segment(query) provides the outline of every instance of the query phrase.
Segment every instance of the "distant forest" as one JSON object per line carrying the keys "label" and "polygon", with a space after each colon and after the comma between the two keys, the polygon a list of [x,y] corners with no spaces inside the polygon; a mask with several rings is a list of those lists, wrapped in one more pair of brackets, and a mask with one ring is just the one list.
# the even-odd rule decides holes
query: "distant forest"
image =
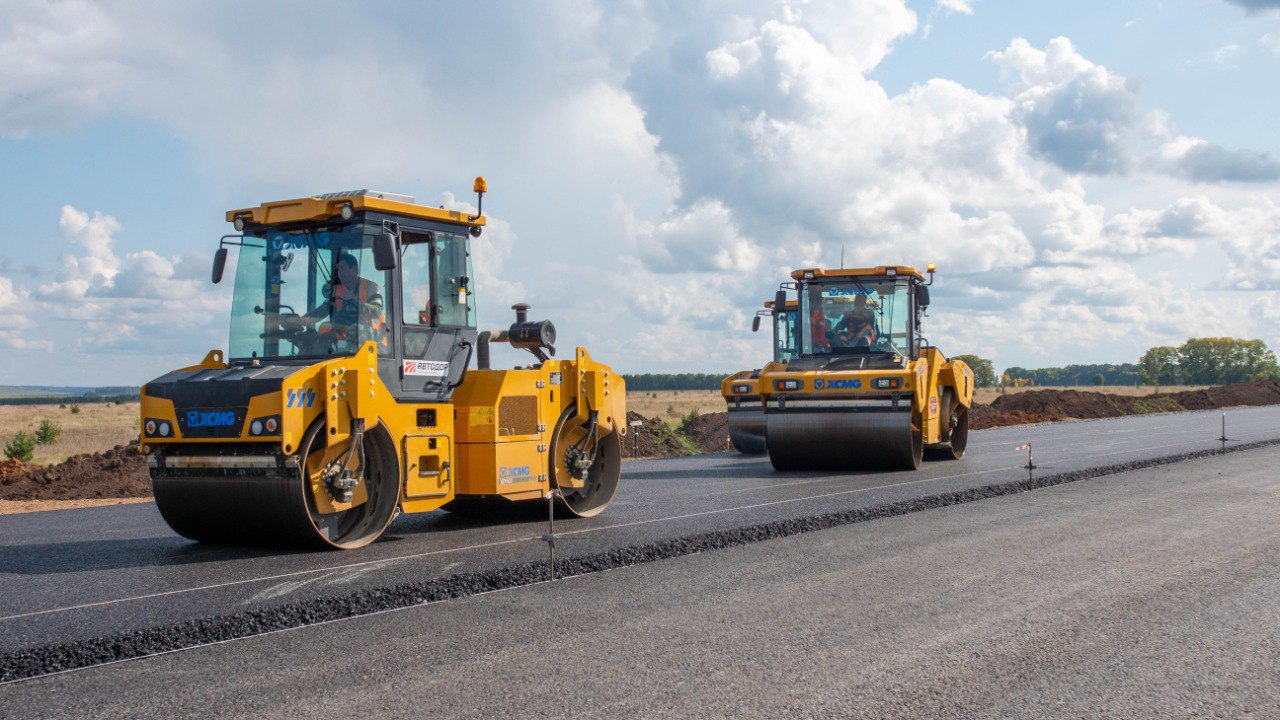
{"label": "distant forest", "polygon": [[[1036,386],[1085,386],[1089,385],[1124,386],[1137,386],[1144,382],[1139,366],[1133,362],[1121,364],[1075,364],[1062,367],[1055,367],[1032,369],[1017,367],[1006,368],[1005,373],[1010,381],[1029,380]],[[1098,376],[1102,377],[1102,382],[1098,383]]]}
{"label": "distant forest", "polygon": [[719,390],[721,382],[724,378],[733,373],[716,374],[700,373],[676,373],[672,374],[647,374],[623,375],[628,390],[641,391],[674,390]]}

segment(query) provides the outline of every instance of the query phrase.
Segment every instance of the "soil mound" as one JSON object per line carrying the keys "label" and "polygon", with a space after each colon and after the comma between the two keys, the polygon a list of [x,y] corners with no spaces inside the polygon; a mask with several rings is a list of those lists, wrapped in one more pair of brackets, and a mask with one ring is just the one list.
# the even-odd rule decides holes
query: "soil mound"
{"label": "soil mound", "polygon": [[42,468],[23,466],[24,472],[9,474],[0,469],[0,500],[60,500],[147,497],[151,497],[151,485],[145,460],[136,441],[101,453],[77,455],[59,464]]}
{"label": "soil mound", "polygon": [[718,412],[700,415],[684,423],[681,428],[681,433],[703,453],[721,452],[729,449],[729,440],[727,418],[727,412]]}
{"label": "soil mound", "polygon": [[1235,384],[1175,393],[1160,393],[1143,396],[1128,396],[1086,391],[1042,389],[1002,395],[989,405],[976,405],[971,412],[971,428],[975,429],[1071,419],[1092,419],[1177,411],[1280,404],[1280,380],[1263,380],[1250,383]]}
{"label": "soil mound", "polygon": [[[639,457],[643,458],[672,457],[694,454],[698,449],[673,430],[659,417],[646,418],[636,412],[628,411],[628,435],[623,438],[623,458]],[[629,424],[639,420],[643,425],[637,429]]]}

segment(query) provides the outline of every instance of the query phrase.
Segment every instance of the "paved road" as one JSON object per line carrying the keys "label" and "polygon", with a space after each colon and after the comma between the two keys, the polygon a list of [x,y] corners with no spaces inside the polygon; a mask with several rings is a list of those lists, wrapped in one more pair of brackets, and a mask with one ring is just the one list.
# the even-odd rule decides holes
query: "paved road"
{"label": "paved road", "polygon": [[[540,538],[546,523],[531,519],[481,523],[466,522],[442,512],[400,518],[383,541],[355,553],[295,553],[204,547],[172,535],[149,503],[0,517],[0,652],[47,643],[81,639],[190,619],[470,571],[487,570],[546,557]],[[968,454],[963,461],[930,463],[919,473],[818,474],[773,472],[766,459],[724,454],[692,458],[628,463],[617,499],[602,517],[560,525],[559,553],[573,556],[716,529],[726,529],[844,509],[869,506],[1016,479],[1025,473],[1016,445],[1032,440],[1041,473],[1052,473],[1217,447],[1220,414],[1188,413],[991,430],[973,433]],[[1229,414],[1229,436],[1242,442],[1280,438],[1280,406],[1233,410]]]}
{"label": "paved road", "polygon": [[914,717],[918,718],[1147,717],[1277,717],[1280,702],[1280,479],[1275,474],[1280,448],[1272,447],[1096,479],[1020,494],[410,609],[0,687],[0,714],[16,717],[250,717],[299,719],[313,717],[576,717]]}

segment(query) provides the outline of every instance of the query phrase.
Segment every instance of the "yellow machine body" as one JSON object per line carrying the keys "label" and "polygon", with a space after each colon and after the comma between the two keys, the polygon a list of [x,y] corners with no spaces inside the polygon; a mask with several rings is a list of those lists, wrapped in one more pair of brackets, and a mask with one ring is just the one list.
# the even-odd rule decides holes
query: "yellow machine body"
{"label": "yellow machine body", "polygon": [[[759,371],[759,391],[766,418],[769,455],[779,469],[854,469],[862,467],[918,467],[922,455],[961,457],[967,438],[967,411],[971,407],[974,388],[973,371],[960,360],[949,360],[934,346],[913,344],[906,352],[838,358],[811,353],[795,361],[773,361]],[[809,286],[847,278],[908,279],[913,301],[926,275],[909,266],[880,266],[872,268],[796,270],[792,275],[803,294]]]}
{"label": "yellow machine body", "polygon": [[[571,358],[549,359],[516,369],[466,368],[444,402],[420,402],[396,397],[379,342],[367,341],[350,354],[301,362],[287,358],[229,362],[222,350],[211,351],[201,363],[173,372],[143,387],[141,394],[142,439],[162,515],[180,534],[210,542],[317,545],[338,548],[358,547],[377,538],[398,512],[419,513],[445,508],[462,509],[466,500],[524,501],[558,497],[573,515],[590,516],[604,510],[616,487],[620,454],[615,447],[626,430],[625,385],[623,378],[578,347]],[[485,218],[364,196],[338,196],[288,201],[227,213],[228,220],[257,223],[322,221],[365,208],[463,225],[467,234],[484,225]],[[345,474],[355,486],[334,491],[333,478]]]}
{"label": "yellow machine body", "polygon": [[[766,426],[760,391],[760,369],[739,371],[721,381],[721,391],[726,403],[730,441],[734,449],[743,454],[762,454],[766,452],[765,435]],[[794,338],[790,331],[794,329],[795,315],[797,303],[794,299],[785,302],[785,311],[791,317],[773,312],[775,300],[764,302],[764,309],[757,312],[753,325],[753,331],[759,330],[759,318],[770,317],[773,328],[773,356],[775,361],[789,356],[794,350]]]}

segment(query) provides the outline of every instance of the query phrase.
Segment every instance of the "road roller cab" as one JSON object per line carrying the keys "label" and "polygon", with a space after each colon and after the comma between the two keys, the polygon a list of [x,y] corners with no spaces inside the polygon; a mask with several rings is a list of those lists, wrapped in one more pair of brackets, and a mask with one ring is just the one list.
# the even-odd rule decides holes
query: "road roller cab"
{"label": "road roller cab", "polygon": [[[528,306],[517,304],[515,322],[503,330],[478,331],[470,240],[484,232],[485,216],[418,205],[408,196],[362,190],[270,203],[226,213],[238,233],[223,237],[214,259],[213,282],[221,281],[231,248],[237,251],[228,351],[212,350],[200,363],[166,374],[142,387],[141,430],[159,510],[178,534],[208,542],[358,547],[378,538],[397,513],[470,508],[555,496],[566,511],[577,516],[597,515],[613,497],[620,471],[620,437],[625,431],[625,386],[622,379],[579,347],[570,358],[555,359],[555,328],[549,321],[529,321]],[[491,370],[488,350],[495,341],[531,352],[535,362],[515,370]],[[478,178],[475,188],[482,203],[485,183]]]}
{"label": "road roller cab", "polygon": [[811,469],[918,468],[923,456],[958,459],[964,453],[968,431],[968,409],[972,403],[973,373],[962,361],[949,361],[920,334],[935,269],[931,264],[925,273],[906,265],[834,270],[816,268],[797,270],[779,292],[773,308],[781,307],[790,289],[796,291],[798,351],[794,358],[771,362],[760,371],[759,384],[765,419],[766,447],[775,468],[781,470]]}
{"label": "road roller cab", "polygon": [[[729,437],[734,449],[743,454],[762,454],[766,452],[765,439],[765,423],[759,387],[760,369],[739,372],[722,380],[722,393],[727,405]],[[773,329],[773,361],[785,362],[795,357],[799,343],[797,317],[797,301],[788,299],[781,311],[774,312],[775,300],[765,301],[763,310],[757,311],[752,323],[752,332],[759,332],[762,318],[769,318]]]}

